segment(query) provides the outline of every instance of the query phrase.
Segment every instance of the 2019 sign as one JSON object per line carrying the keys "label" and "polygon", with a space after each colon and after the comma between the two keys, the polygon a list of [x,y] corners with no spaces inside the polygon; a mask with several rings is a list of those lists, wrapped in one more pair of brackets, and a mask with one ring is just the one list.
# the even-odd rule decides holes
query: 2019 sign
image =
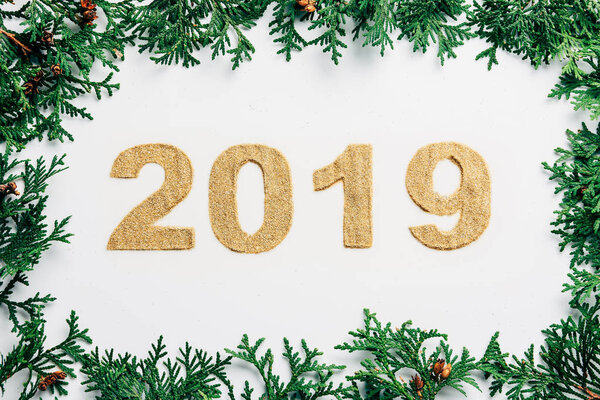
{"label": "2019 sign", "polygon": [[[231,250],[244,253],[260,253],[273,249],[285,238],[291,227],[293,214],[292,187],[291,173],[287,160],[277,149],[258,144],[245,144],[230,147],[218,156],[212,167],[209,184],[209,217],[214,234],[220,242]],[[434,225],[424,225],[409,228],[413,236],[428,248],[446,250],[461,248],[478,239],[488,226],[490,216],[491,188],[489,172],[485,161],[477,152],[462,144],[450,142],[426,145],[418,151],[409,163],[406,175],[406,186],[411,199],[425,211],[439,216],[460,213],[459,221],[451,231],[441,231]],[[108,250],[181,250],[194,248],[194,229],[190,227],[176,227],[156,226],[155,222],[166,215],[190,193],[193,177],[191,161],[183,151],[168,144],[146,144],[129,148],[118,155],[112,166],[111,178],[136,178],[143,166],[149,163],[159,164],[165,171],[165,179],[162,187],[128,213],[112,233],[107,244]],[[313,173],[314,190],[323,190],[341,181],[344,189],[343,245],[350,248],[370,248],[372,243],[372,146],[367,144],[350,144],[335,161]],[[262,170],[264,186],[264,218],[262,226],[253,234],[245,233],[239,224],[236,197],[238,172],[248,161],[257,164]],[[461,185],[451,196],[441,196],[433,190],[433,173],[438,162],[448,158],[461,170]]]}

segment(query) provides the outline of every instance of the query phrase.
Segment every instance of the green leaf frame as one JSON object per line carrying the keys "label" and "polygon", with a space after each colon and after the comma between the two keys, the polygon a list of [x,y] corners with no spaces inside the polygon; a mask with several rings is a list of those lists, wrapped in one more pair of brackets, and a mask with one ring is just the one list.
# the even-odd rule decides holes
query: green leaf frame
{"label": "green leaf frame", "polygon": [[[37,293],[25,299],[15,299],[15,288],[29,285],[28,276],[42,259],[42,254],[55,242],[68,242],[67,219],[48,223],[44,214],[50,178],[64,169],[64,156],[34,161],[18,159],[18,152],[33,140],[74,140],[63,126],[63,117],[92,119],[92,115],[76,101],[92,91],[99,98],[120,88],[112,81],[128,45],[136,46],[155,63],[194,67],[200,63],[199,50],[208,47],[211,60],[223,55],[231,58],[233,70],[252,57],[255,49],[245,33],[264,15],[270,15],[269,32],[287,62],[308,46],[319,46],[336,65],[342,61],[344,50],[353,42],[379,49],[381,57],[393,50],[396,41],[407,39],[415,52],[435,48],[441,64],[457,56],[455,49],[473,37],[483,39],[488,45],[476,58],[486,60],[488,69],[498,64],[498,50],[518,55],[535,67],[553,62],[562,63],[562,72],[549,97],[570,100],[576,110],[586,110],[593,120],[600,117],[600,0],[475,0],[472,5],[464,0],[160,0],[145,2],[130,0],[26,0],[16,5],[7,0],[0,0],[0,142],[5,145],[0,157],[0,309],[5,309],[15,344],[6,354],[0,353],[0,390],[3,395],[8,381],[22,388],[19,399],[66,396],[68,382],[78,374],[90,398],[163,400],[235,398],[271,400],[335,398],[341,400],[433,399],[444,391],[455,390],[464,394],[467,385],[480,389],[479,382],[488,378],[490,394],[511,399],[600,399],[600,161],[600,124],[595,132],[583,124],[580,130],[567,132],[570,148],[557,150],[558,160],[543,164],[562,199],[552,231],[561,237],[560,249],[571,253],[570,272],[563,291],[571,293],[571,315],[544,330],[545,342],[537,351],[532,344],[521,357],[502,353],[497,334],[493,336],[483,356],[477,360],[466,348],[456,353],[449,347],[445,333],[413,327],[409,320],[397,328],[378,320],[374,313],[364,309],[364,326],[349,333],[353,341],[338,344],[335,349],[364,355],[360,368],[337,384],[332,381],[346,367],[322,362],[323,353],[302,341],[299,352],[284,338],[284,357],[289,368],[289,379],[277,373],[272,350],[262,350],[263,338],[253,342],[245,334],[236,348],[212,355],[186,344],[171,358],[161,337],[144,358],[96,349],[88,352],[86,345],[92,342],[87,330],[80,327],[74,311],[67,320],[68,334],[61,343],[46,346],[44,310],[55,298]],[[234,358],[255,368],[262,383],[257,389],[247,382],[237,391],[226,372]],[[95,82],[89,76],[104,69],[106,78]],[[18,193],[12,182],[24,181],[24,193]]]}

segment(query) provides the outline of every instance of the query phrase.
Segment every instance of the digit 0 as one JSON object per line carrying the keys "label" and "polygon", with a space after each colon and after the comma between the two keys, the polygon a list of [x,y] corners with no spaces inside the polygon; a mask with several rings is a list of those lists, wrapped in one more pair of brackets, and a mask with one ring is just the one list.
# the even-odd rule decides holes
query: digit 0
{"label": "digit 0", "polygon": [[[209,217],[214,234],[221,243],[232,250],[243,253],[259,253],[273,249],[285,238],[291,227],[293,211],[291,177],[288,163],[284,156],[277,150],[263,145],[237,145],[225,150],[217,159],[213,165],[210,176],[209,185]],[[264,220],[262,225],[256,233],[250,235],[242,230],[238,218],[236,194],[238,173],[242,166],[248,162],[253,162],[261,168],[263,175],[265,197],[264,202]]]}

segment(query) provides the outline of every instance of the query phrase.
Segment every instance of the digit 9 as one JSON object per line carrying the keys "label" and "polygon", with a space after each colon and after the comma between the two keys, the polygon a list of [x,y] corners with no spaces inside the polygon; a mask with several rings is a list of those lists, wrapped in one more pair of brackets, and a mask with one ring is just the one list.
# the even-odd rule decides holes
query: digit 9
{"label": "digit 9", "polygon": [[[478,239],[488,226],[491,213],[491,188],[489,171],[485,161],[479,154],[467,146],[452,142],[443,142],[425,146],[419,149],[408,165],[406,177],[406,187],[411,198],[420,208],[429,213],[442,216],[460,213],[459,221],[451,231],[441,231],[434,225],[422,225],[409,228],[413,236],[424,245],[431,248],[441,250],[451,250],[463,247]],[[461,170],[461,182],[459,187],[451,196],[443,196],[435,192],[433,188],[433,172],[438,163],[447,158]]]}

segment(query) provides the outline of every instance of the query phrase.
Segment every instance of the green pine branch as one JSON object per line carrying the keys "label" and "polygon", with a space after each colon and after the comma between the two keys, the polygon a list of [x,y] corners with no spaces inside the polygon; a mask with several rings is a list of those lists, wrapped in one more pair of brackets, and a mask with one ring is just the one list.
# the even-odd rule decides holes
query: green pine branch
{"label": "green pine branch", "polygon": [[[265,338],[257,340],[253,345],[245,334],[236,350],[224,350],[233,357],[243,361],[254,367],[258,372],[262,380],[264,387],[258,397],[259,399],[284,400],[295,398],[316,400],[322,398],[334,397],[339,400],[349,396],[349,388],[340,383],[336,385],[332,382],[332,378],[337,371],[344,370],[344,366],[322,363],[318,358],[324,354],[316,349],[311,349],[303,339],[301,343],[302,354],[294,350],[288,340],[284,338],[284,351],[283,356],[287,361],[290,372],[290,379],[285,383],[282,377],[274,372],[274,353],[269,349],[260,355],[259,350]],[[241,398],[245,400],[252,400],[255,389],[246,380]]]}
{"label": "green pine branch", "polygon": [[[45,192],[49,185],[48,180],[56,174],[64,170],[64,157],[54,157],[48,166],[42,157],[35,162],[10,160],[7,154],[0,154],[0,181],[5,184],[10,182],[21,183],[23,187],[23,193],[18,196],[11,194],[0,194],[0,279],[22,272],[32,270],[38,263],[43,252],[47,250],[54,242],[62,242],[67,243],[70,235],[64,231],[69,218],[53,222],[50,228],[46,222],[46,217],[43,212],[45,208],[48,197]],[[21,165],[25,170],[19,174],[11,172]]]}
{"label": "green pine branch", "polygon": [[572,297],[572,302],[579,304],[593,297],[600,290],[600,274],[591,272],[584,269],[572,268],[570,273],[568,275],[570,282],[564,284],[563,292],[570,292]]}
{"label": "green pine branch", "polygon": [[[100,70],[101,66],[110,71],[119,71],[114,60],[123,57],[124,46],[132,41],[126,36],[119,21],[131,6],[129,0],[114,2],[101,0],[85,8],[83,2],[68,0],[29,0],[21,8],[14,10],[5,9],[5,5],[0,6],[0,69],[2,73],[0,80],[0,143],[5,142],[9,149],[22,149],[32,139],[72,140],[72,136],[63,126],[63,116],[92,119],[91,113],[76,104],[78,98],[92,91],[100,98],[103,90],[110,96],[120,86],[112,81],[112,72],[99,82],[90,78],[92,70]],[[5,23],[11,21],[19,24],[20,30],[9,29]],[[95,18],[101,18],[105,28],[99,30]]]}
{"label": "green pine branch", "polygon": [[394,40],[392,36],[399,27],[399,22],[396,17],[398,12],[399,0],[355,0],[353,5],[355,9],[353,16],[355,24],[353,40],[358,40],[362,35],[363,41],[363,46],[370,45],[374,47],[379,47],[381,56],[384,56],[386,48],[393,50],[393,44]]}
{"label": "green pine branch", "polygon": [[398,39],[406,38],[413,43],[413,51],[421,50],[424,54],[430,46],[437,44],[438,50],[437,55],[443,65],[446,58],[456,58],[455,48],[463,45],[465,41],[473,37],[469,27],[464,23],[455,22],[469,13],[469,7],[464,0],[445,0],[441,1],[421,0],[414,0],[401,3],[397,13],[397,18],[401,33]]}
{"label": "green pine branch", "polygon": [[[600,36],[598,42],[589,48],[573,54],[564,67],[558,82],[552,90],[549,97],[570,99],[573,105],[575,110],[580,110],[589,111],[593,119],[600,117]],[[580,63],[585,65],[580,67]]]}
{"label": "green pine branch", "polygon": [[[275,371],[273,352],[259,352],[263,339],[251,344],[246,335],[236,350],[227,350],[231,357],[211,356],[186,344],[175,358],[169,358],[161,337],[146,358],[84,351],[83,345],[91,341],[86,331],[79,328],[75,313],[67,320],[68,334],[62,343],[46,348],[44,309],[55,299],[47,294],[15,299],[19,289],[28,286],[27,274],[37,266],[43,253],[55,242],[68,242],[67,219],[48,224],[44,212],[48,179],[63,169],[63,158],[54,158],[50,163],[10,160],[7,153],[0,155],[0,307],[6,311],[15,343],[10,351],[0,355],[0,390],[21,371],[26,371],[19,399],[32,399],[46,389],[59,396],[66,393],[66,376],[74,376],[74,362],[81,363],[87,389],[103,399],[155,399],[220,398],[226,390],[233,399],[233,390],[225,370],[234,356],[257,369],[263,381],[260,398],[280,399],[329,397],[373,400],[377,398],[432,399],[448,387],[463,393],[465,384],[478,387],[471,372],[482,369],[491,379],[491,395],[504,392],[509,399],[600,399],[599,353],[600,219],[599,161],[600,127],[593,133],[584,124],[581,130],[568,133],[570,149],[557,149],[560,158],[552,165],[544,164],[562,197],[552,231],[561,237],[560,249],[571,251],[570,281],[563,286],[572,296],[573,315],[544,331],[546,338],[537,362],[533,346],[521,358],[501,352],[497,334],[479,363],[465,350],[455,356],[442,333],[413,328],[409,321],[396,330],[378,321],[373,313],[365,311],[365,327],[350,333],[355,339],[336,348],[365,354],[360,370],[347,377],[349,384],[333,384],[334,373],[344,367],[321,362],[322,353],[303,342],[299,353],[284,339],[284,352],[291,374],[288,381]],[[425,52],[434,45],[441,62],[456,57],[456,48],[472,37],[482,38],[488,45],[476,58],[487,59],[489,68],[498,63],[498,50],[516,54],[536,67],[553,62],[562,62],[562,73],[549,97],[569,99],[575,108],[588,111],[594,119],[600,117],[600,7],[596,0],[479,0],[471,6],[462,0],[317,0],[308,8],[293,0],[160,0],[136,4],[131,1],[29,0],[15,6],[0,0],[0,142],[6,145],[6,153],[24,148],[33,139],[70,140],[72,136],[63,126],[64,117],[91,119],[91,115],[77,100],[88,93],[111,95],[119,86],[112,79],[127,44],[136,44],[158,64],[180,63],[189,68],[200,63],[199,53],[205,48],[213,57],[230,56],[234,69],[251,58],[255,50],[246,33],[271,5],[270,33],[286,60],[309,45],[317,45],[338,64],[346,47],[346,29],[352,29],[352,40],[378,48],[382,56],[394,48],[394,37],[412,42],[413,50]],[[255,389],[247,381],[240,397],[251,400]],[[104,69],[106,78],[96,81],[89,77]],[[313,38],[299,33],[306,27]],[[429,352],[424,346],[431,340],[433,347]]]}
{"label": "green pine branch", "polygon": [[231,357],[221,358],[218,352],[214,357],[201,350],[194,349],[187,343],[180,349],[176,358],[168,358],[166,348],[161,336],[145,358],[138,358],[126,353],[122,355],[115,355],[114,350],[108,350],[102,355],[97,348],[82,359],[82,372],[86,378],[82,384],[86,386],[86,391],[96,393],[95,398],[99,400],[151,399],[156,400],[181,400],[186,399],[203,400],[223,398],[223,389],[227,390],[232,399],[232,387],[225,373],[225,367],[230,364]]}
{"label": "green pine branch", "polygon": [[[365,357],[361,362],[362,369],[347,378],[353,385],[352,399],[433,399],[445,388],[451,388],[465,394],[463,386],[467,384],[480,389],[471,374],[480,368],[465,347],[459,356],[454,354],[447,342],[447,336],[435,330],[424,330],[413,328],[411,320],[403,323],[400,328],[392,328],[391,323],[382,324],[370,310],[364,310],[364,328],[349,333],[355,340],[336,346],[336,349],[352,352],[365,352]],[[435,346],[433,350],[428,351],[425,345],[429,342]],[[361,382],[363,387],[358,387]]]}
{"label": "green pine branch", "polygon": [[498,49],[518,55],[527,60],[535,67],[555,61],[563,62],[563,70],[558,82],[549,97],[571,99],[576,110],[582,109],[590,112],[593,118],[600,117],[600,70],[598,64],[600,49],[600,9],[596,1],[576,0],[553,1],[549,0],[483,0],[474,2],[473,9],[468,15],[469,25],[473,27],[475,35],[485,40],[490,46],[479,54],[475,59],[487,59],[489,69],[498,62],[497,53]]}
{"label": "green pine branch", "polygon": [[269,25],[270,30],[269,34],[276,37],[273,40],[273,42],[281,45],[281,49],[277,51],[277,54],[284,54],[287,62],[291,60],[291,56],[293,52],[299,52],[309,44],[298,31],[296,25],[299,13],[301,13],[296,6],[296,1],[292,0],[276,0],[273,12],[273,18]]}
{"label": "green pine branch", "polygon": [[[64,170],[64,157],[54,157],[49,164],[40,158],[34,163],[24,160],[19,161],[12,159],[6,154],[0,154],[0,310],[5,309],[12,327],[10,332],[15,340],[12,348],[5,354],[0,353],[0,391],[4,393],[6,381],[22,371],[27,371],[21,383],[20,399],[31,399],[38,395],[42,387],[58,395],[67,394],[65,377],[75,377],[73,365],[85,353],[81,345],[91,342],[86,330],[82,330],[78,324],[78,318],[73,311],[67,322],[68,332],[65,339],[57,345],[47,348],[46,343],[44,309],[55,299],[50,295],[41,295],[37,293],[25,299],[15,299],[16,294],[29,284],[26,273],[30,271],[39,263],[41,255],[55,242],[68,242],[69,235],[64,230],[68,218],[61,221],[55,221],[52,229],[48,230],[45,221],[44,211],[48,197],[45,192],[49,185],[48,180],[56,174]],[[60,378],[50,384],[41,385],[45,378],[54,372],[60,373]]]}
{"label": "green pine branch", "polygon": [[344,27],[347,18],[346,13],[348,5],[341,0],[323,0],[318,3],[318,13],[319,17],[315,19],[310,23],[309,30],[317,30],[318,36],[308,42],[311,45],[318,45],[322,47],[323,53],[331,53],[331,59],[337,66],[342,56],[341,50],[347,48],[347,44],[341,39],[346,36],[346,31]]}
{"label": "green pine branch", "polygon": [[533,399],[547,400],[560,399],[596,399],[600,397],[600,297],[596,296],[593,304],[576,304],[574,310],[574,315],[567,318],[543,331],[546,339],[539,352],[540,362],[537,362],[533,345],[527,350],[523,358],[509,355],[501,352],[497,334],[493,337],[481,362],[481,368],[491,380],[490,392],[492,396],[505,392],[504,396],[510,400]]}
{"label": "green pine branch", "polygon": [[[75,371],[72,366],[75,362],[80,360],[84,350],[82,344],[91,342],[86,329],[81,329],[78,324],[78,318],[73,311],[67,320],[68,332],[66,338],[58,344],[46,349],[45,321],[40,317],[33,318],[24,322],[16,327],[17,342],[7,354],[0,354],[0,390],[4,393],[6,381],[21,371],[27,372],[21,384],[22,390],[19,399],[32,399],[42,390],[40,386],[45,377],[55,372],[63,372],[68,377],[75,377]],[[45,389],[58,395],[64,395],[68,394],[66,387],[69,383],[62,377],[51,384]]]}
{"label": "green pine branch", "polygon": [[210,47],[212,59],[227,54],[232,56],[233,69],[237,68],[242,61],[250,59],[255,49],[243,32],[255,26],[255,20],[263,14],[265,6],[261,1],[185,0],[159,0],[135,7],[127,17],[127,27],[138,40],[140,52],[156,53],[150,58],[157,63],[162,64],[182,63],[183,67],[192,67],[201,63],[195,53],[205,47]]}
{"label": "green pine branch", "polygon": [[588,263],[597,273],[600,268],[600,157],[600,124],[596,132],[590,131],[584,123],[578,132],[567,131],[567,135],[570,145],[570,149],[556,148],[559,157],[553,164],[543,163],[545,169],[551,173],[550,179],[556,181],[555,193],[561,193],[562,197],[559,210],[555,211],[556,219],[552,224],[555,228],[553,232],[561,237],[560,247],[561,251],[569,249],[571,256],[571,267]]}
{"label": "green pine branch", "polygon": [[32,297],[22,300],[17,300],[13,298],[14,290],[19,286],[29,286],[28,277],[22,272],[17,272],[13,277],[8,280],[0,281],[0,306],[5,306],[8,313],[8,318],[13,326],[12,333],[17,332],[22,325],[20,318],[20,313],[25,313],[29,320],[36,320],[42,318],[44,307],[56,299],[49,295],[42,296],[38,292]]}

